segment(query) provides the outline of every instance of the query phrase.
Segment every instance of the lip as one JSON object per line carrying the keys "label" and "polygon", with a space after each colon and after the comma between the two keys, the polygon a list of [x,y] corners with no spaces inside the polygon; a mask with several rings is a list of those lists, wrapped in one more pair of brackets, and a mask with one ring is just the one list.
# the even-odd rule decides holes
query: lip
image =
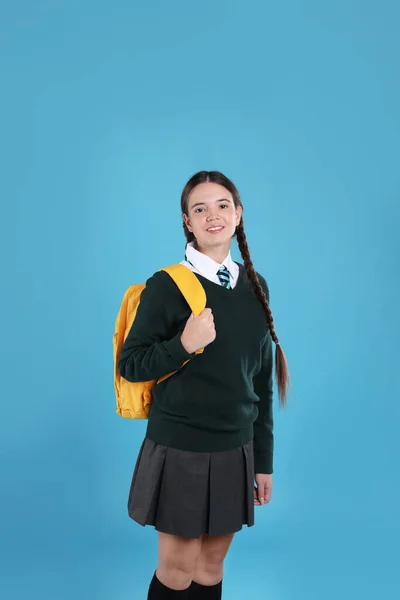
{"label": "lip", "polygon": [[[220,233],[224,228],[224,226],[212,226],[206,230],[208,233],[215,234]],[[216,227],[220,228],[216,231],[210,231],[211,228],[215,228],[213,227]]]}

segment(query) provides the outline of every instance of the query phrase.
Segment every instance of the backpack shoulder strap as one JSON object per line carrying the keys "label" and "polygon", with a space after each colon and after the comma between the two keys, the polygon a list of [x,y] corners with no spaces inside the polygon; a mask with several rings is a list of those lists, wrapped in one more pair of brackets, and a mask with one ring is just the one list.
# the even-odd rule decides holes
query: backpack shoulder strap
{"label": "backpack shoulder strap", "polygon": [[195,275],[187,266],[178,263],[159,269],[165,271],[169,274],[176,284],[185,298],[195,316],[199,316],[206,306],[206,294],[204,289],[197,277]]}

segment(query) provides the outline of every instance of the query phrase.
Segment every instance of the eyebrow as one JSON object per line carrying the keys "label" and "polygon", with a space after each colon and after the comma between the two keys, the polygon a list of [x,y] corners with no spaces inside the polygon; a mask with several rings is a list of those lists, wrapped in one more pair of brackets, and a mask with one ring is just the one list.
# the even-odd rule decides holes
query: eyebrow
{"label": "eyebrow", "polygon": [[[207,204],[204,202],[196,202],[191,208],[191,210],[196,207],[202,205]],[[223,199],[219,199],[215,201],[217,202],[226,202],[231,203],[233,202],[229,199],[221,198]]]}

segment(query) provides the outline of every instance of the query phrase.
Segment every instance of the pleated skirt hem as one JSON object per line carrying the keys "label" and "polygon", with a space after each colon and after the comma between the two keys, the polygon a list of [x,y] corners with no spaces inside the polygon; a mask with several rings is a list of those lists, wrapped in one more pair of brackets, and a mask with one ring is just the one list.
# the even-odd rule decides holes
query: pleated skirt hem
{"label": "pleated skirt hem", "polygon": [[252,440],[246,444],[230,450],[219,452],[191,452],[160,445],[145,437],[141,445],[134,470],[128,498],[128,515],[141,526],[150,525],[160,532],[191,538],[197,538],[204,534],[215,536],[239,532],[245,524],[249,527],[254,526],[254,465]]}

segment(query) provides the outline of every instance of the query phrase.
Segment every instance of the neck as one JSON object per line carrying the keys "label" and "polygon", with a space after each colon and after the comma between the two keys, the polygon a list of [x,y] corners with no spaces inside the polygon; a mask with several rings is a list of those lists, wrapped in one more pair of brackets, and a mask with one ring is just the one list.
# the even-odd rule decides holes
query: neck
{"label": "neck", "polygon": [[223,244],[225,245],[211,247],[201,246],[198,243],[195,239],[194,244],[195,249],[207,256],[216,262],[220,264],[225,260],[229,252],[230,248],[230,244]]}

